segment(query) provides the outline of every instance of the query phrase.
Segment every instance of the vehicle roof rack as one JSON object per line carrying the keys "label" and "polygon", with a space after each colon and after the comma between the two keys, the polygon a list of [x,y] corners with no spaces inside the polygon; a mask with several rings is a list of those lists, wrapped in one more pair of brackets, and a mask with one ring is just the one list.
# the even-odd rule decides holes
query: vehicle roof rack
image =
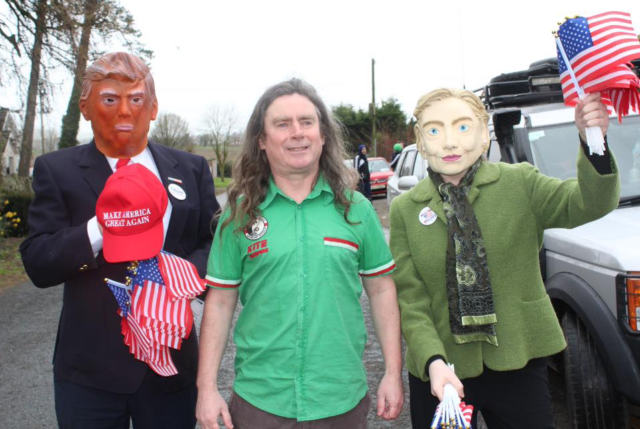
{"label": "vehicle roof rack", "polygon": [[[506,107],[516,107],[563,102],[563,98],[558,69],[558,61],[555,57],[534,62],[525,70],[502,74],[493,78],[484,88],[481,96],[488,110]],[[632,69],[640,77],[640,59],[632,61]]]}

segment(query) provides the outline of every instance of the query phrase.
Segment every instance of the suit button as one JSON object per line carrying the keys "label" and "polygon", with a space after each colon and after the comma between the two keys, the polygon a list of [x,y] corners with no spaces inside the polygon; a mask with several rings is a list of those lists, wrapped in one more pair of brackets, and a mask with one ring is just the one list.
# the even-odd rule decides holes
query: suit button
{"label": "suit button", "polygon": [[85,271],[89,268],[88,265],[84,264],[85,265],[82,265],[79,269],[80,272],[84,272]]}

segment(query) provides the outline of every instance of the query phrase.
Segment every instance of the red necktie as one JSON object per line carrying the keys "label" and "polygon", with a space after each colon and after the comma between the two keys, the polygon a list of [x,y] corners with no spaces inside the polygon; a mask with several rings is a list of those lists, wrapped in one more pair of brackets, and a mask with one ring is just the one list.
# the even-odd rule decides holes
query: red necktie
{"label": "red necktie", "polygon": [[117,170],[121,167],[127,166],[129,164],[130,160],[130,158],[124,158],[122,159],[118,159],[117,163],[116,164],[116,170]]}

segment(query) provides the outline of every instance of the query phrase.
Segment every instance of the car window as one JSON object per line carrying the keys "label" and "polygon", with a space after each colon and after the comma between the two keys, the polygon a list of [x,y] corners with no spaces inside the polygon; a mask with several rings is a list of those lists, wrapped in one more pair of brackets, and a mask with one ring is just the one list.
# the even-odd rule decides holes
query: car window
{"label": "car window", "polygon": [[425,175],[425,167],[424,160],[417,150],[414,164],[413,173],[419,180],[423,179]]}
{"label": "car window", "polygon": [[[528,134],[534,163],[544,174],[562,179],[575,178],[577,173],[576,162],[577,152],[579,148],[577,132],[574,123],[530,128]],[[610,148],[616,159],[621,181],[621,198],[640,195],[640,133],[639,128],[640,120],[638,116],[624,118],[622,125],[615,120],[610,120],[607,140]]]}
{"label": "car window", "polygon": [[494,131],[491,131],[490,147],[488,155],[488,160],[491,162],[500,162],[501,160],[501,152],[499,146],[499,144]]}
{"label": "car window", "polygon": [[386,172],[390,171],[390,168],[388,164],[385,160],[379,159],[374,159],[376,160],[371,160],[369,163],[370,172],[373,173],[382,172]]}
{"label": "car window", "polygon": [[417,151],[413,150],[409,151],[407,151],[407,153],[404,164],[403,164],[399,175],[400,177],[412,175]]}

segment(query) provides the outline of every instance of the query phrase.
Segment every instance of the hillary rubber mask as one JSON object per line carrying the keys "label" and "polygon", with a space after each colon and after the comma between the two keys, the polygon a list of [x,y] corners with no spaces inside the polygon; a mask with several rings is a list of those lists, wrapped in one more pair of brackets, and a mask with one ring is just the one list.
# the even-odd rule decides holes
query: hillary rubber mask
{"label": "hillary rubber mask", "polygon": [[470,166],[478,160],[487,147],[488,137],[488,130],[486,125],[480,121],[471,107],[462,99],[455,97],[448,97],[431,103],[419,115],[415,130],[419,149],[424,158],[426,158],[431,169],[443,175],[444,180],[456,183],[462,178]]}

